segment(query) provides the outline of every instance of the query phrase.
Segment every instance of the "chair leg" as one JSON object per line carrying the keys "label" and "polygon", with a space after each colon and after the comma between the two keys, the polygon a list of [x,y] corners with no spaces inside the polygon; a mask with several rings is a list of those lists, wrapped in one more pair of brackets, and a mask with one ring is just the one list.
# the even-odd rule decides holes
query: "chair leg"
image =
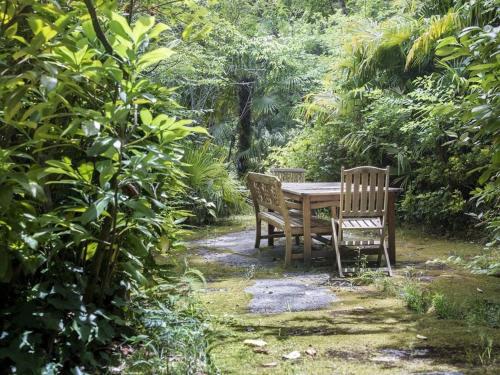
{"label": "chair leg", "polygon": [[262,220],[258,219],[256,221],[256,235],[255,244],[255,248],[260,248],[261,232],[261,221]]}
{"label": "chair leg", "polygon": [[339,275],[339,276],[343,278],[344,276],[342,270],[342,266],[341,262],[340,255],[337,231],[336,227],[334,223],[332,223],[333,231],[333,238],[334,246],[336,254],[336,262],[338,267]]}
{"label": "chair leg", "polygon": [[270,236],[273,234],[274,234],[274,229],[276,228],[270,224],[268,224],[268,228],[267,232],[269,236],[268,239],[268,245],[269,247],[273,247],[274,245],[274,237]]}
{"label": "chair leg", "polygon": [[295,237],[295,243],[296,245],[300,245],[300,237],[301,236],[297,235]]}
{"label": "chair leg", "polygon": [[286,233],[285,237],[286,237],[285,256],[285,267],[287,267],[291,264],[292,256],[292,236],[290,233]]}
{"label": "chair leg", "polygon": [[377,261],[377,265],[380,269],[381,263],[383,249],[383,246],[380,246],[379,248]]}
{"label": "chair leg", "polygon": [[387,266],[389,275],[391,278],[393,275],[392,270],[388,254],[388,251],[386,241],[384,241],[383,244],[384,253]]}

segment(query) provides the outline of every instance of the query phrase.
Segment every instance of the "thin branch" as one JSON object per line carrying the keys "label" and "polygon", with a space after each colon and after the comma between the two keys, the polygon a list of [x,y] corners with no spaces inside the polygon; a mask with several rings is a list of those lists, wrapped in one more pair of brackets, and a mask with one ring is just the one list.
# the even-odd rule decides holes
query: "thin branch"
{"label": "thin branch", "polygon": [[96,10],[91,0],[84,0],[85,4],[90,15],[93,27],[97,37],[100,41],[109,55],[115,56],[114,50],[109,42],[106,37],[99,23],[97,15]]}
{"label": "thin branch", "polygon": [[135,0],[130,0],[127,19],[129,26],[132,23],[133,13],[134,12]]}

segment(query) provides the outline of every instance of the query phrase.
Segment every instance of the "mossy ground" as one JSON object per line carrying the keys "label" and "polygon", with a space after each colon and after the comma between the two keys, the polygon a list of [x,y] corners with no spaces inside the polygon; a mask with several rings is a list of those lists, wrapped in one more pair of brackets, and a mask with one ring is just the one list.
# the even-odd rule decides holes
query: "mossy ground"
{"label": "mossy ground", "polygon": [[[190,255],[190,264],[204,273],[208,280],[206,288],[198,293],[202,302],[213,317],[216,338],[213,344],[212,355],[216,365],[223,374],[393,374],[441,371],[459,371],[465,373],[498,373],[498,351],[500,343],[500,329],[475,324],[462,320],[439,319],[434,313],[418,314],[409,311],[403,300],[396,295],[384,292],[379,285],[344,287],[330,286],[339,299],[324,310],[294,312],[266,315],[249,313],[247,307],[252,296],[244,291],[257,278],[282,278],[285,272],[280,263],[275,268],[259,268],[239,267],[207,262],[194,255]],[[426,261],[453,255],[471,256],[481,251],[480,245],[425,236],[417,232],[402,230],[397,232],[397,248],[398,264],[395,276],[388,283],[404,282],[404,275],[408,266],[413,267],[413,273],[426,277],[425,285],[435,291],[448,294],[456,300],[476,300],[486,298],[496,303],[500,303],[500,284],[497,277],[472,275],[466,271],[433,264],[429,265]],[[234,225],[215,230],[211,229],[208,235],[219,235],[251,226],[251,219],[242,218]],[[257,338],[267,341],[268,354],[258,353],[243,344],[244,340]],[[282,355],[296,350],[301,352],[301,358],[294,361],[283,361]],[[303,352],[311,346],[317,351],[317,356],[311,357]],[[291,271],[315,272],[319,269],[306,270],[300,265]],[[397,360],[388,360],[393,354],[393,350],[401,351]],[[277,367],[265,368],[261,364],[277,362]],[[323,266],[319,271],[328,271],[330,266]],[[488,344],[488,339],[493,340],[493,345]],[[422,339],[416,335],[426,336]]]}

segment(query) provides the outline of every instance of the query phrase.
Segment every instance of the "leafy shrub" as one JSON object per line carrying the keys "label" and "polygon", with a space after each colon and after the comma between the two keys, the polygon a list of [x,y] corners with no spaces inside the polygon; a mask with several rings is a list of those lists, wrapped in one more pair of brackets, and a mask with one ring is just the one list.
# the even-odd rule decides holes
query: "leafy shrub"
{"label": "leafy shrub", "polygon": [[432,303],[432,299],[429,291],[421,287],[418,283],[414,282],[407,282],[403,287],[401,292],[402,297],[409,309],[410,309],[418,313],[424,313],[428,310]]}
{"label": "leafy shrub", "polygon": [[247,207],[244,197],[244,189],[233,173],[229,172],[223,160],[222,149],[207,142],[202,145],[194,145],[186,150],[182,160],[183,164],[182,168],[186,174],[186,180],[188,187],[188,198],[191,202],[189,208],[195,215],[198,223],[204,223],[209,222],[218,217],[222,217],[239,213]]}
{"label": "leafy shrub", "polygon": [[132,336],[127,337],[126,342],[132,347],[133,351],[131,355],[122,359],[124,367],[120,370],[129,373],[135,373],[182,374],[217,373],[210,356],[210,341],[211,333],[210,318],[193,295],[193,282],[200,274],[195,274],[189,269],[179,281],[171,284],[164,283],[133,297],[131,309],[139,330]]}
{"label": "leafy shrub", "polygon": [[460,224],[468,220],[463,216],[466,203],[460,192],[456,191],[451,192],[444,189],[441,190],[416,194],[411,190],[407,191],[400,205],[401,209],[401,214],[407,222],[419,223],[429,228],[434,228],[435,231],[443,230],[447,228],[456,229],[460,228]]}
{"label": "leafy shrub", "polygon": [[340,169],[342,165],[351,166],[365,162],[367,158],[348,149],[342,142],[344,125],[339,122],[335,123],[319,124],[313,127],[308,126],[299,133],[294,140],[282,147],[275,147],[265,162],[267,166],[272,166],[302,168],[306,169],[306,179],[313,181],[319,181],[340,180]]}
{"label": "leafy shrub", "polygon": [[464,319],[464,310],[457,303],[452,301],[444,295],[440,293],[435,293],[432,297],[432,307],[434,312],[438,318],[443,319]]}
{"label": "leafy shrub", "polygon": [[168,28],[150,16],[138,16],[131,25],[109,2],[100,2],[100,8],[94,9],[92,1],[80,2],[5,1],[0,10],[0,147],[0,286],[4,292],[0,301],[0,373],[78,373],[93,372],[109,360],[110,342],[122,332],[125,305],[131,290],[154,283],[153,275],[160,277],[164,271],[159,266],[177,247],[177,222],[185,215],[168,204],[182,192],[180,141],[195,132],[205,132],[172,116],[171,92],[143,76],[146,70],[168,58],[174,52],[165,47],[154,48],[161,33]]}

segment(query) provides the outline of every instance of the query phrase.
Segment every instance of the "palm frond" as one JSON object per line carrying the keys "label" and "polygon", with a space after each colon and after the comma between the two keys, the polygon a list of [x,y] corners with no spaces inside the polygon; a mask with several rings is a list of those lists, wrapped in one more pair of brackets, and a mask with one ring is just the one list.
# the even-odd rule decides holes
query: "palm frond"
{"label": "palm frond", "polygon": [[404,58],[403,45],[410,40],[416,26],[415,22],[406,18],[401,17],[391,19],[388,21],[380,23],[371,22],[368,24],[361,24],[353,37],[346,46],[347,58],[342,61],[339,66],[347,72],[348,77],[354,81],[359,86],[376,78],[379,71],[383,71],[392,67],[399,68],[404,62]]}
{"label": "palm frond", "polygon": [[280,105],[279,100],[276,96],[272,95],[264,95],[266,96],[257,97],[252,100],[252,105],[253,109],[257,115],[270,115],[278,111]]}
{"label": "palm frond", "polygon": [[461,27],[461,20],[459,14],[453,10],[451,10],[443,16],[435,16],[431,17],[426,25],[424,32],[415,40],[407,55],[406,60],[405,69],[408,70],[414,65],[422,65],[431,59],[431,54],[438,40],[447,34],[460,29]]}

